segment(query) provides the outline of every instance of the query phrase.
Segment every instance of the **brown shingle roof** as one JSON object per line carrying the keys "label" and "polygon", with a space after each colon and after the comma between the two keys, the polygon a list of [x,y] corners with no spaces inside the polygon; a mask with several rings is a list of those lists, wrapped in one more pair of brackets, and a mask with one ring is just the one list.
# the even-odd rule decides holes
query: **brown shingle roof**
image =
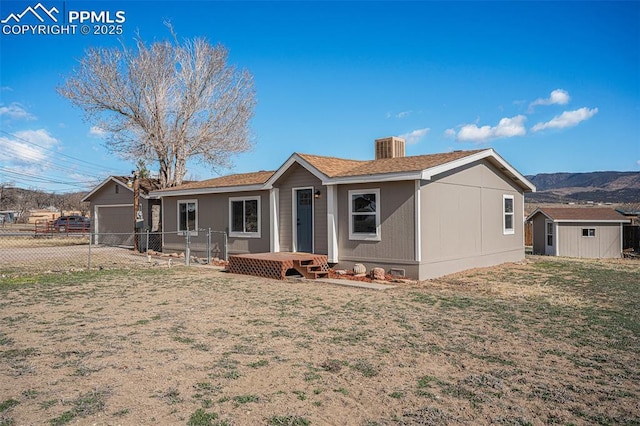
{"label": "brown shingle roof", "polygon": [[355,160],[343,159],[341,158],[304,154],[297,153],[300,157],[310,163],[314,167],[324,174],[329,177],[336,177],[349,170],[360,166],[369,162],[370,161]]}
{"label": "brown shingle roof", "polygon": [[161,190],[163,192],[168,192],[176,190],[201,189],[204,188],[218,188],[225,187],[242,186],[258,184],[263,184],[273,175],[274,171],[260,171],[258,172],[245,173],[229,175],[197,182],[191,182],[178,186]]}
{"label": "brown shingle roof", "polygon": [[[160,183],[159,179],[142,178],[140,181],[140,189],[142,193],[146,195],[150,192],[160,189]],[[111,176],[115,179],[119,181],[125,185],[129,182],[129,177],[125,176]]]}
{"label": "brown shingle roof", "polygon": [[392,173],[398,173],[424,170],[441,165],[475,154],[485,150],[471,150],[467,151],[456,151],[447,153],[391,158],[365,161],[349,160],[331,157],[326,157],[303,154],[297,154],[329,177],[361,176]]}
{"label": "brown shingle roof", "polygon": [[580,221],[619,221],[623,222],[629,220],[615,210],[611,208],[583,207],[545,207],[537,209],[553,220],[558,221],[569,221],[573,220]]}
{"label": "brown shingle roof", "polygon": [[[354,160],[332,157],[297,153],[295,154],[329,178],[376,175],[393,173],[416,172],[439,166],[476,154],[486,150],[455,151],[447,153],[402,157],[374,160]],[[197,182],[193,182],[162,190],[162,192],[196,189],[216,188],[264,184],[274,175],[275,171],[261,171],[250,173],[235,174]]]}

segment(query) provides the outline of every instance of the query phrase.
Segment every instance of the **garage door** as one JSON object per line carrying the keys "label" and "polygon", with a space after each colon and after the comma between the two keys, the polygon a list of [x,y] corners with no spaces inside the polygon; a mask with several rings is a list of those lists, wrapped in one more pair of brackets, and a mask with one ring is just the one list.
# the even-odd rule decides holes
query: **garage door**
{"label": "garage door", "polygon": [[133,246],[133,206],[97,206],[97,211],[96,232],[98,233],[97,242],[99,244],[118,245]]}

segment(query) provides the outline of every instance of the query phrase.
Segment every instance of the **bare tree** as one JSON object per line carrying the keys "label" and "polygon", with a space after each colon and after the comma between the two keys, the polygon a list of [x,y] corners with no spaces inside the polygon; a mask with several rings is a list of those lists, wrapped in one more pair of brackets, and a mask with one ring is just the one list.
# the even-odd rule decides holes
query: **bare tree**
{"label": "bare tree", "polygon": [[125,159],[143,159],[159,162],[159,176],[162,187],[180,185],[187,171],[187,159],[193,159],[215,167],[229,167],[232,154],[248,151],[252,147],[248,123],[253,115],[255,101],[252,75],[246,70],[239,71],[227,63],[228,51],[221,45],[214,46],[200,38],[184,41],[181,45],[172,31],[173,40],[156,42],[148,46],[138,38],[135,48],[89,48],[79,66],[58,89],[59,93],[84,110],[87,118],[109,134],[106,146]]}
{"label": "bare tree", "polygon": [[89,209],[89,203],[85,202],[82,202],[82,198],[87,194],[83,192],[74,192],[72,193],[66,193],[57,195],[55,200],[55,204],[58,208],[61,213],[67,214],[71,212],[75,213],[77,212],[86,217]]}
{"label": "bare tree", "polygon": [[11,189],[13,189],[13,184],[9,182],[0,182],[0,209],[8,209],[14,203],[15,195]]}

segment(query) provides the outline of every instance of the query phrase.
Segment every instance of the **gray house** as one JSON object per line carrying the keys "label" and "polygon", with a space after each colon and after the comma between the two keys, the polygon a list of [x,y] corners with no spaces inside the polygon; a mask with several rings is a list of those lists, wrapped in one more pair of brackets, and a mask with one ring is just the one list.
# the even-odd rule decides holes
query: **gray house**
{"label": "gray house", "polygon": [[553,208],[545,207],[536,209],[526,220],[533,222],[533,250],[534,254],[583,258],[622,258],[623,244],[623,224],[631,222],[612,208],[584,207],[559,207]]}
{"label": "gray house", "polygon": [[184,234],[198,238],[199,230],[208,228],[229,233],[228,247],[231,254],[271,252],[305,252],[327,255],[329,263],[338,268],[351,268],[356,263],[396,270],[410,278],[424,279],[468,269],[524,259],[523,210],[524,192],[535,191],[535,187],[492,149],[405,157],[403,138],[376,139],[376,160],[363,161],[294,153],[276,170],[232,175],[151,192],[149,196],[162,198],[162,230],[176,232],[164,235],[163,247],[169,250],[184,247]]}
{"label": "gray house", "polygon": [[[134,229],[134,215],[133,211],[134,201],[134,192],[129,178],[125,176],[110,176],[97,186],[81,200],[90,203],[90,210],[92,231],[99,234],[132,233]],[[159,181],[155,179],[140,179],[140,209],[138,225],[141,230],[147,228],[154,232],[160,230],[160,200],[149,196],[150,192],[159,188]]]}

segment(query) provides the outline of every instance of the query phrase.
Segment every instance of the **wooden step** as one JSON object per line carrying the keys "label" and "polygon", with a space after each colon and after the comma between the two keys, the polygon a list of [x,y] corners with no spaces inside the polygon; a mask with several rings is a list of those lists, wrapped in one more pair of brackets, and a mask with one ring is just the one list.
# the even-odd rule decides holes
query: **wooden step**
{"label": "wooden step", "polygon": [[311,260],[302,260],[294,262],[294,268],[306,278],[309,279],[315,279],[319,278],[328,277],[328,265],[318,264]]}

